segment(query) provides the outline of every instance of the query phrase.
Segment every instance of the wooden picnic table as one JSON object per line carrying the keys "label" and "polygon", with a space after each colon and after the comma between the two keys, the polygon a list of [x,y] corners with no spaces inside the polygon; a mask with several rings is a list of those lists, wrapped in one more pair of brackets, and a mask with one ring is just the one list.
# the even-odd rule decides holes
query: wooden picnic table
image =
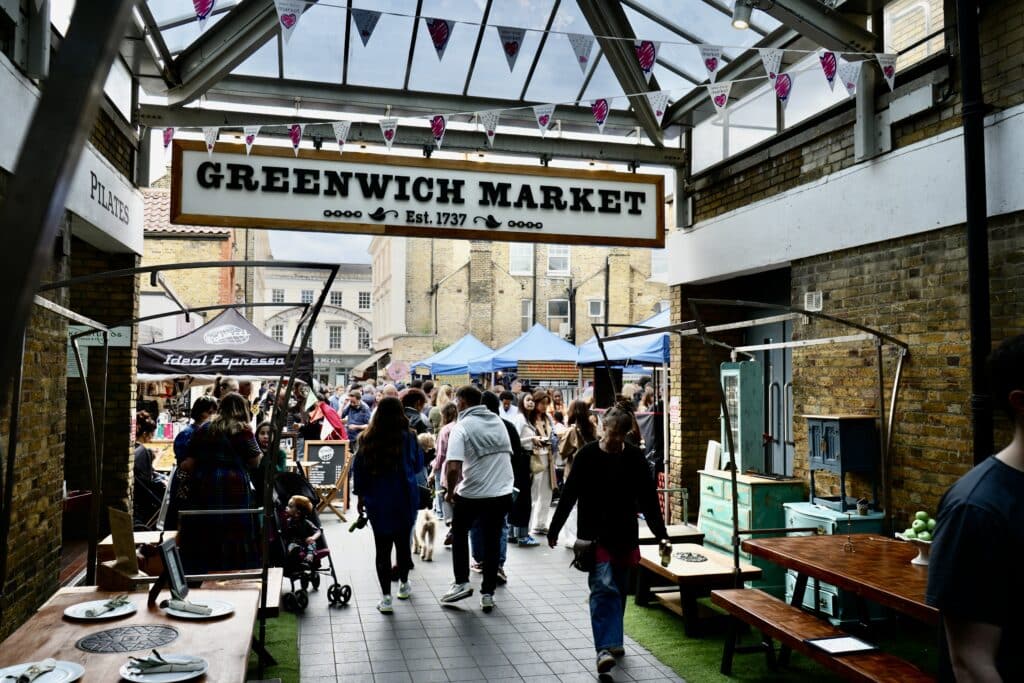
{"label": "wooden picnic table", "polygon": [[[704,533],[694,526],[689,524],[676,524],[666,526],[670,542],[674,544],[692,544],[703,545]],[[640,545],[657,545],[658,540],[650,530],[645,523],[639,526],[639,538],[638,540]]]}

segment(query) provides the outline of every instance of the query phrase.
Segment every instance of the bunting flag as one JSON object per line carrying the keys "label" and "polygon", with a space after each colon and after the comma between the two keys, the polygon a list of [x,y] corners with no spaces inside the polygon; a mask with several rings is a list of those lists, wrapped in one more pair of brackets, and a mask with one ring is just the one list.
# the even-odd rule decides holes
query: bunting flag
{"label": "bunting flag", "polygon": [[379,121],[380,128],[387,148],[389,152],[396,136],[398,125],[398,119],[394,118],[386,118]]}
{"label": "bunting flag", "polygon": [[495,110],[485,111],[479,113],[479,119],[483,127],[489,146],[493,147],[496,131],[500,116],[500,111]]}
{"label": "bunting flag", "polygon": [[426,25],[433,45],[438,55],[439,61],[443,59],[444,53],[449,43],[454,25],[454,21],[434,18],[425,18]]}
{"label": "bunting flag", "polygon": [[212,155],[219,133],[219,127],[203,127],[203,134],[208,154]]}
{"label": "bunting flag", "polygon": [[204,31],[206,21],[213,11],[216,0],[192,0],[194,11],[200,27],[200,31]]}
{"label": "bunting flag", "polygon": [[721,65],[722,51],[722,47],[711,45],[699,45],[701,58],[708,72],[710,82],[715,83],[718,71]]}
{"label": "bunting flag", "polygon": [[600,133],[603,134],[603,130],[608,118],[610,108],[608,100],[604,98],[602,98],[591,101],[591,109]]}
{"label": "bunting flag", "polygon": [[653,74],[653,69],[656,62],[658,50],[660,43],[654,41],[644,40],[634,42],[634,47],[640,68],[648,83],[649,83]]}
{"label": "bunting flag", "polygon": [[719,83],[712,83],[707,86],[709,96],[718,114],[722,114],[726,110],[731,89],[732,84],[731,80]]}
{"label": "bunting flag", "polygon": [[291,124],[288,129],[288,133],[293,149],[295,156],[297,157],[305,126],[305,124]]}
{"label": "bunting flag", "polygon": [[535,105],[533,108],[538,126],[541,132],[543,137],[551,124],[555,108],[554,104]]}
{"label": "bunting flag", "polygon": [[167,150],[171,143],[173,139],[176,128],[170,127],[163,129],[163,146],[165,151]]}
{"label": "bunting flag", "polygon": [[764,67],[769,79],[775,80],[780,68],[784,53],[783,49],[766,48],[759,50]]}
{"label": "bunting flag", "polygon": [[440,149],[447,127],[447,115],[436,115],[431,118],[430,123],[431,133],[437,149]]}
{"label": "bunting flag", "polygon": [[818,57],[829,86],[830,91],[834,91],[834,85],[837,72],[837,58],[835,53],[830,50],[819,50]]}
{"label": "bunting flag", "polygon": [[285,42],[288,42],[296,26],[307,3],[305,0],[274,0],[278,16],[281,31]]}
{"label": "bunting flag", "polygon": [[851,97],[856,95],[858,85],[861,71],[863,65],[863,61],[848,62],[844,61],[839,63],[837,72],[840,80]]}
{"label": "bunting flag", "polygon": [[257,125],[255,126],[247,126],[243,127],[243,134],[247,157],[250,153],[253,146],[261,126]]}
{"label": "bunting flag", "polygon": [[350,121],[338,121],[332,123],[332,126],[336,142],[337,142],[339,154],[342,154],[344,145],[345,145],[350,128]]}
{"label": "bunting flag", "polygon": [[893,54],[880,53],[875,55],[880,66],[884,77],[891,91],[894,91],[895,64],[897,59],[897,55]]}
{"label": "bunting flag", "polygon": [[570,33],[568,39],[573,50],[577,62],[582,72],[585,74],[590,62],[590,55],[595,38],[591,35]]}
{"label": "bunting flag", "polygon": [[659,125],[660,125],[665,114],[669,98],[669,91],[648,91],[645,95]]}
{"label": "bunting flag", "polygon": [[524,28],[497,26],[497,29],[503,52],[506,58],[510,71],[513,71],[517,59],[520,53],[524,36],[526,32]]}
{"label": "bunting flag", "polygon": [[785,111],[792,90],[793,80],[789,73],[781,73],[777,75],[774,84],[774,89],[777,96],[782,105],[783,111]]}
{"label": "bunting flag", "polygon": [[352,8],[351,15],[362,43],[366,47],[369,40],[382,13],[378,11]]}

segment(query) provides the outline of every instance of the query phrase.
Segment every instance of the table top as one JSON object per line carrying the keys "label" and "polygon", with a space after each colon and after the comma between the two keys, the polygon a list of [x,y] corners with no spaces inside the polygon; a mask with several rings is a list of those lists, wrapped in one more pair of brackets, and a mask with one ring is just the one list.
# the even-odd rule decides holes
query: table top
{"label": "table top", "polygon": [[[682,542],[703,541],[704,535],[697,527],[687,524],[676,524],[666,526],[670,539],[674,539],[673,542]],[[638,537],[640,542],[651,541],[655,539],[653,532],[648,528],[646,524],[639,525]]]}
{"label": "table top", "polygon": [[[835,585],[841,588],[930,624],[938,624],[939,611],[925,602],[928,570],[927,566],[912,565],[910,561],[917,555],[917,549],[909,543],[870,534],[835,535],[759,538],[742,541],[743,550],[767,559],[782,566]],[[848,537],[852,542],[855,552],[845,552],[844,547]]]}
{"label": "table top", "polygon": [[[249,650],[259,599],[259,589],[251,584],[242,587],[237,581],[232,587],[193,590],[189,592],[189,601],[201,603],[206,599],[220,599],[234,604],[235,612],[228,617],[207,621],[177,619],[165,615],[160,608],[147,606],[147,592],[136,592],[128,595],[139,611],[128,617],[99,622],[79,622],[65,619],[62,614],[67,606],[86,601],[113,598],[118,592],[98,591],[93,587],[62,588],[42,606],[37,613],[0,644],[0,667],[51,658],[79,663],[87,670],[82,681],[116,681],[120,679],[118,671],[130,655],[147,657],[148,651],[125,653],[89,653],[76,648],[75,643],[87,635],[118,627],[148,625],[172,625],[180,632],[176,640],[160,649],[162,654],[189,654],[203,657],[210,663],[210,669],[201,680],[208,682],[244,683]],[[159,600],[166,599],[169,595],[165,590]]]}
{"label": "table top", "polygon": [[[668,567],[663,567],[660,562],[659,546],[655,545],[640,546],[641,564],[646,568],[679,585],[692,583],[699,584],[707,584],[710,580],[723,582],[731,579],[733,575],[732,557],[697,544],[683,543],[685,544],[673,544],[672,558]],[[740,562],[740,578],[745,581],[761,578],[762,570],[748,563]],[[680,559],[675,555],[686,552],[703,555],[708,560],[701,562],[689,562]]]}

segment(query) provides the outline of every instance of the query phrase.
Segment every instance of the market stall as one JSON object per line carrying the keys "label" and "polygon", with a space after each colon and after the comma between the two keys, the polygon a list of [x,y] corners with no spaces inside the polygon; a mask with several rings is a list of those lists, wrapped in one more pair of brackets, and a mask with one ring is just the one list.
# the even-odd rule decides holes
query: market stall
{"label": "market stall", "polygon": [[465,366],[467,359],[479,357],[491,353],[492,349],[471,334],[467,334],[451,345],[427,358],[412,364],[412,372],[416,375],[433,375],[437,381],[454,385],[468,383],[468,372],[459,372],[460,366]]}

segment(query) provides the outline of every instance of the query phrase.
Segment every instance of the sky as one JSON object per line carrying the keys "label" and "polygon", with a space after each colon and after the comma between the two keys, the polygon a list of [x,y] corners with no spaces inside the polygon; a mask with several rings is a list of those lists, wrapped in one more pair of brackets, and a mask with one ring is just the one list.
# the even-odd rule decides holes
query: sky
{"label": "sky", "polygon": [[290,260],[332,263],[371,263],[368,249],[372,236],[314,232],[282,231],[269,231],[269,238],[273,257],[277,260]]}

